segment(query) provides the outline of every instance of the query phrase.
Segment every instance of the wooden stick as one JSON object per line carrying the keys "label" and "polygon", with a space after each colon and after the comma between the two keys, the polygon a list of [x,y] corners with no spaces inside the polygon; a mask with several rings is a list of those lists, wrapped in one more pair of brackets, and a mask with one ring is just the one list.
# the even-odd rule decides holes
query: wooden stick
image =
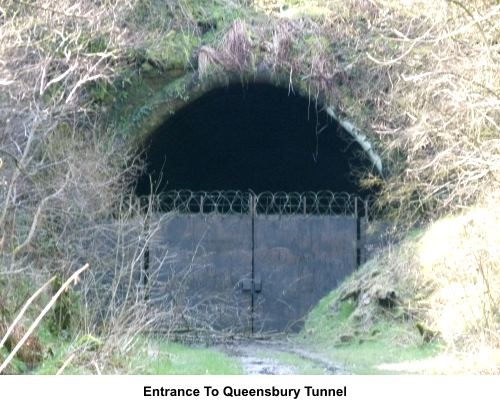
{"label": "wooden stick", "polygon": [[14,329],[17,324],[33,301],[43,290],[55,280],[56,276],[54,276],[37,290],[26,302],[22,308],[17,316],[11,324],[7,330],[4,336],[0,342],[0,349],[1,349]]}
{"label": "wooden stick", "polygon": [[61,375],[65,369],[73,359],[75,357],[75,353],[72,353],[65,361],[63,364],[56,373],[56,375]]}
{"label": "wooden stick", "polygon": [[70,276],[53,296],[47,305],[43,309],[35,320],[30,326],[28,330],[25,334],[19,341],[15,347],[8,356],[5,360],[0,366],[0,374],[4,370],[14,357],[19,350],[29,337],[36,328],[43,318],[55,303],[59,297],[69,285],[71,282],[76,281],[81,273],[89,268],[89,264],[87,263]]}

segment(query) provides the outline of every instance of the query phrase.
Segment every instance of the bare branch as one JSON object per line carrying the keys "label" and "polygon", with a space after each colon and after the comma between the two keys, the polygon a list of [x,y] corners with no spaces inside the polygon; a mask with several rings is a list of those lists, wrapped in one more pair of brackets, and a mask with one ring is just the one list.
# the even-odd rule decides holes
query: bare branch
{"label": "bare branch", "polygon": [[85,271],[89,268],[89,264],[85,264],[66,280],[56,293],[53,296],[49,302],[43,309],[38,316],[33,322],[28,329],[24,335],[19,341],[11,352],[0,366],[0,374],[5,369],[12,360],[16,354],[26,341],[36,328],[40,322],[55,303],[59,297],[66,289],[72,282],[76,282],[81,273]]}

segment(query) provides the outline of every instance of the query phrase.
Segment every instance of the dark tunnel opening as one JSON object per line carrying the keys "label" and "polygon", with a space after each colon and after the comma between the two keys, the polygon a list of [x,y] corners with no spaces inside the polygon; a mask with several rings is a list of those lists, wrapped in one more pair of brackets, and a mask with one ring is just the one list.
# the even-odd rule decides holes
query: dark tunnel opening
{"label": "dark tunnel opening", "polygon": [[136,192],[139,196],[149,195],[151,188],[157,192],[183,189],[208,191],[215,190],[252,190],[255,194],[267,191],[301,192],[325,190],[352,193],[363,197],[369,192],[360,188],[358,182],[358,174],[371,169],[372,165],[358,143],[324,112],[316,107],[314,100],[292,94],[286,89],[266,84],[253,84],[246,86],[240,84],[212,90],[177,112],[149,136],[145,145],[146,169],[137,181]]}

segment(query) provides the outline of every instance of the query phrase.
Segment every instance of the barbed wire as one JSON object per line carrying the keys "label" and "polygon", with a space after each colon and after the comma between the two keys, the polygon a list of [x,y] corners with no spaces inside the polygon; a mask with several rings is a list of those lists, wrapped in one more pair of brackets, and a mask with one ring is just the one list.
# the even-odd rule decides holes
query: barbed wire
{"label": "barbed wire", "polygon": [[161,193],[160,198],[162,211],[169,212],[210,214],[210,213],[227,214],[249,214],[253,212],[258,215],[290,215],[294,214],[311,215],[355,215],[359,213],[362,215],[367,206],[365,200],[355,195],[344,192],[335,193],[330,191],[306,192],[263,192],[255,194],[250,191],[237,191],[233,190],[215,191],[195,191],[182,189],[184,190],[171,190]]}

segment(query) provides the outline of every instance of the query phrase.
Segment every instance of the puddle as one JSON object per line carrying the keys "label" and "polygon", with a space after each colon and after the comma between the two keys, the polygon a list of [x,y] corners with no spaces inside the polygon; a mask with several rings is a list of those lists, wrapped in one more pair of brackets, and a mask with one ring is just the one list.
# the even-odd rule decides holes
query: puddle
{"label": "puddle", "polygon": [[289,365],[285,365],[276,360],[269,358],[249,357],[243,356],[239,358],[242,364],[245,374],[252,375],[258,374],[263,375],[286,375],[295,374],[296,370]]}

